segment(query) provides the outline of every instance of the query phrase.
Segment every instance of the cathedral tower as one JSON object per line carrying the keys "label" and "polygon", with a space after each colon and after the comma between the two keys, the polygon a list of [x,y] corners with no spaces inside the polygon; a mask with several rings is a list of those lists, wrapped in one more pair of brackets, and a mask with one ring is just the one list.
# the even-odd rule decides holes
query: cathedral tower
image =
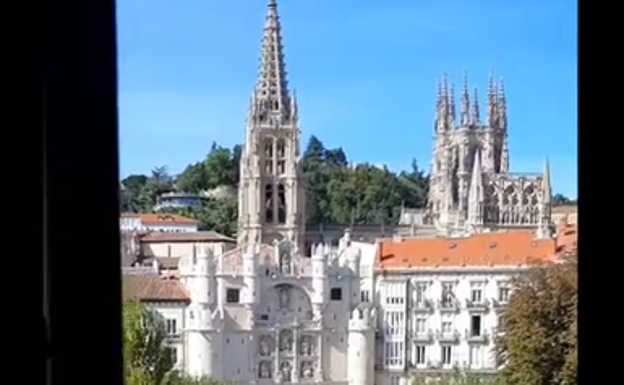
{"label": "cathedral tower", "polygon": [[299,158],[299,133],[297,103],[295,93],[289,92],[286,74],[280,24],[275,0],[268,0],[268,14],[265,22],[262,41],[258,78],[252,94],[246,122],[246,137],[240,165],[238,243],[249,245],[256,242],[271,244],[274,240],[289,239],[298,247],[302,246],[305,218],[304,211],[305,205]]}
{"label": "cathedral tower", "polygon": [[470,101],[470,96],[467,75],[464,75],[461,98],[459,119],[456,119],[454,88],[445,74],[438,86],[434,132],[434,144],[431,163],[431,178],[429,196],[429,209],[435,222],[462,224],[467,219],[469,208],[468,200],[476,153],[478,153],[482,172],[493,174],[503,174],[508,172],[509,162],[507,143],[507,120],[505,91],[501,80],[498,86],[490,73],[487,98],[486,122],[481,121],[476,88],[474,92],[474,98]]}

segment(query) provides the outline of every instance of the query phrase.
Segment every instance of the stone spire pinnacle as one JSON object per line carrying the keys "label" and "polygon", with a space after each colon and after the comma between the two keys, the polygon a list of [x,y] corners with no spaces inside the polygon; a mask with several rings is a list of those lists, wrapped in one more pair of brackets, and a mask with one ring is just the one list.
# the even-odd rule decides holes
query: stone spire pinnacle
{"label": "stone spire pinnacle", "polygon": [[454,88],[454,84],[451,84],[450,90],[450,94],[449,99],[450,99],[449,106],[450,111],[449,112],[449,117],[451,124],[455,124],[456,112],[455,99]]}
{"label": "stone spire pinnacle", "polygon": [[477,87],[475,87],[474,92],[474,98],[472,114],[472,119],[471,123],[475,126],[478,126],[480,123],[480,116],[478,100],[478,92]]}
{"label": "stone spire pinnacle", "polygon": [[550,204],[551,200],[551,184],[550,177],[549,160],[550,159],[546,158],[544,166],[543,177],[543,195],[544,193],[543,200],[544,204]]}
{"label": "stone spire pinnacle", "polygon": [[498,122],[501,129],[506,130],[507,128],[507,119],[506,102],[506,98],[503,78],[501,78],[499,83],[498,98]]}
{"label": "stone spire pinnacle", "polygon": [[257,83],[255,87],[255,95],[258,100],[259,108],[259,120],[262,122],[270,120],[275,120],[283,122],[290,118],[290,101],[287,83],[282,41],[280,20],[277,11],[277,4],[275,0],[268,0],[268,12],[264,26]]}
{"label": "stone spire pinnacle", "polygon": [[470,106],[468,86],[468,81],[467,72],[465,72],[464,75],[461,103],[461,126],[465,126],[469,125],[470,121],[470,116],[469,118],[470,110]]}
{"label": "stone spire pinnacle", "polygon": [[482,171],[480,163],[480,150],[475,150],[472,173],[469,189],[468,199],[469,211],[468,215],[469,223],[473,224],[478,224],[481,220],[481,205],[484,199],[483,188]]}
{"label": "stone spire pinnacle", "polygon": [[494,80],[493,74],[491,71],[489,75],[488,94],[488,124],[491,128],[496,127],[498,122],[497,109],[497,99],[496,84]]}

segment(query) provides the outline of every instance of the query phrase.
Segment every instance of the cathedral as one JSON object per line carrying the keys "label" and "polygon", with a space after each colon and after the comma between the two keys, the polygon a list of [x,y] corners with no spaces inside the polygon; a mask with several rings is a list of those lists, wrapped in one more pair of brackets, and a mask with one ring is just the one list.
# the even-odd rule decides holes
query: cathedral
{"label": "cathedral", "polygon": [[[373,241],[356,235],[372,230],[355,227],[342,230],[335,242],[322,241],[305,226],[305,198],[299,148],[299,115],[296,94],[288,88],[280,23],[275,0],[270,0],[262,38],[258,77],[252,93],[245,123],[245,141],[240,163],[238,238],[229,242],[223,237],[204,243],[192,239],[185,254],[180,256],[176,280],[129,276],[132,281],[153,281],[155,295],[143,290],[142,296],[165,316],[177,367],[193,376],[205,375],[244,384],[311,383],[362,385],[409,383],[408,372],[464,369],[496,371],[496,365],[489,353],[498,316],[497,310],[507,301],[509,277],[528,266],[531,258],[548,260],[557,250],[550,215],[551,190],[547,160],[542,173],[510,173],[507,137],[506,99],[503,84],[490,79],[487,95],[487,114],[481,119],[476,89],[471,99],[466,78],[463,84],[459,117],[456,113],[453,87],[444,76],[438,88],[428,208],[415,214],[421,217],[416,225],[399,224],[388,234],[372,234]],[[404,234],[405,227],[411,227],[411,239]],[[147,289],[147,282],[136,286]]]}
{"label": "cathedral", "polygon": [[507,113],[506,98],[502,78],[498,86],[490,74],[487,96],[487,115],[484,122],[480,116],[477,90],[475,89],[471,107],[467,76],[465,76],[462,89],[460,115],[456,116],[454,86],[449,87],[446,75],[438,88],[434,134],[434,142],[431,162],[430,187],[427,212],[440,231],[445,233],[462,229],[472,233],[481,231],[520,228],[536,228],[540,237],[550,237],[550,205],[551,193],[548,161],[542,173],[509,173],[509,153],[507,139]]}

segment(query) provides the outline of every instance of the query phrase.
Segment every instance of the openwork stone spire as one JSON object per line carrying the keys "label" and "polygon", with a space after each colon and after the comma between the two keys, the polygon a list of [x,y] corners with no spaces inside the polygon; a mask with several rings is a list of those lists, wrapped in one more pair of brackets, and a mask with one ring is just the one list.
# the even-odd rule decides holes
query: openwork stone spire
{"label": "openwork stone spire", "polygon": [[256,117],[259,121],[274,120],[281,122],[285,122],[291,118],[291,103],[288,90],[281,33],[281,27],[277,10],[277,4],[275,0],[269,0],[268,5],[268,13],[265,22],[262,41],[258,79],[255,88],[255,95],[257,104]]}
{"label": "openwork stone spire", "polygon": [[499,125],[501,129],[506,130],[507,128],[507,119],[506,102],[506,98],[503,79],[501,78],[500,80],[498,94],[498,115]]}
{"label": "openwork stone spire", "polygon": [[470,110],[470,106],[468,86],[468,80],[467,73],[465,73],[464,76],[462,93],[461,104],[461,126],[468,126],[470,122],[470,116],[469,118]]}
{"label": "openwork stone spire", "polygon": [[498,127],[498,104],[496,86],[492,72],[491,71],[489,76],[488,93],[488,107],[487,105],[488,113],[488,124],[491,128]]}
{"label": "openwork stone spire", "polygon": [[471,123],[477,127],[480,123],[480,116],[478,100],[478,92],[477,87],[475,87],[474,92],[474,98],[472,114],[472,121]]}

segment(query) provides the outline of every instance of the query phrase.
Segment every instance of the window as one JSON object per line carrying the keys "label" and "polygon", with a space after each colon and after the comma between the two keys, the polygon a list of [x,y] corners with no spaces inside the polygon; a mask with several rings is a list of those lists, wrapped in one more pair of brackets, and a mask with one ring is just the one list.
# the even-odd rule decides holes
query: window
{"label": "window", "polygon": [[361,302],[370,302],[370,292],[367,290],[362,290],[361,293]]}
{"label": "window", "polygon": [[479,288],[474,288],[476,289],[472,289],[471,296],[471,301],[474,303],[480,303],[482,300],[482,290]]}
{"label": "window", "polygon": [[425,348],[427,348],[423,345],[416,345],[415,348],[415,364],[419,365],[420,364],[424,364],[425,362]]}
{"label": "window", "polygon": [[404,304],[405,298],[405,286],[400,282],[398,283],[386,283],[385,290],[386,304],[396,305],[400,305]]}
{"label": "window", "polygon": [[176,335],[177,333],[177,324],[176,319],[166,319],[166,330],[168,335]]}
{"label": "window", "polygon": [[277,143],[277,154],[278,158],[284,158],[285,156],[285,142],[283,139],[279,139]]}
{"label": "window", "polygon": [[425,333],[426,325],[426,318],[417,318],[416,320],[415,329],[416,333],[420,334]]}
{"label": "window", "polygon": [[452,327],[452,322],[450,321],[443,321],[442,324],[442,332],[443,334],[447,334],[451,333]]}
{"label": "window", "polygon": [[481,316],[479,315],[473,315],[471,318],[471,324],[470,335],[473,337],[477,337],[481,335]]}
{"label": "window", "polygon": [[240,298],[240,290],[236,288],[228,288],[226,292],[226,302],[229,303],[239,303]]}
{"label": "window", "polygon": [[401,377],[397,376],[391,376],[390,379],[390,384],[388,385],[400,385],[401,383]]}
{"label": "window", "polygon": [[470,353],[469,357],[470,361],[470,367],[473,368],[480,368],[481,366],[481,346],[475,345],[474,346],[470,346]]}
{"label": "window", "polygon": [[279,184],[278,187],[278,223],[283,224],[286,222],[286,205],[285,192],[285,188],[283,184]]}
{"label": "window", "polygon": [[448,345],[444,345],[446,346],[442,346],[442,352],[441,361],[443,365],[450,365],[451,363],[451,353],[452,353],[451,349],[452,347]]}
{"label": "window", "polygon": [[415,299],[415,304],[420,305],[424,304],[424,303],[426,299],[426,294],[427,284],[423,282],[418,282],[417,284],[416,282],[415,292],[415,296],[414,301]]}
{"label": "window", "polygon": [[446,282],[442,284],[442,303],[445,305],[451,305],[454,297],[453,289],[454,287],[453,283]]}
{"label": "window", "polygon": [[174,347],[166,347],[165,350],[166,354],[169,354],[171,358],[173,364],[175,365],[178,361],[177,353],[177,349]]}
{"label": "window", "polygon": [[401,366],[403,363],[404,346],[402,341],[387,341],[384,346],[385,350],[384,353],[385,361],[385,365],[390,367],[395,366]]}
{"label": "window", "polygon": [[403,311],[386,311],[384,315],[386,335],[393,336],[399,336],[404,334],[404,329],[405,325],[404,320],[405,319]]}
{"label": "window", "polygon": [[265,160],[265,172],[269,174],[272,174],[273,170],[273,161],[271,160]]}
{"label": "window", "polygon": [[273,188],[272,184],[267,184],[265,187],[265,219],[266,223],[273,223],[274,210],[273,209]]}
{"label": "window", "polygon": [[505,287],[501,287],[500,289],[499,287],[499,301],[504,303],[508,301],[509,299],[509,288]]}
{"label": "window", "polygon": [[342,298],[342,293],[341,288],[332,288],[330,294],[330,299],[333,301],[340,301]]}
{"label": "window", "polygon": [[283,160],[279,160],[277,164],[277,171],[279,175],[281,175],[285,173],[285,161]]}

